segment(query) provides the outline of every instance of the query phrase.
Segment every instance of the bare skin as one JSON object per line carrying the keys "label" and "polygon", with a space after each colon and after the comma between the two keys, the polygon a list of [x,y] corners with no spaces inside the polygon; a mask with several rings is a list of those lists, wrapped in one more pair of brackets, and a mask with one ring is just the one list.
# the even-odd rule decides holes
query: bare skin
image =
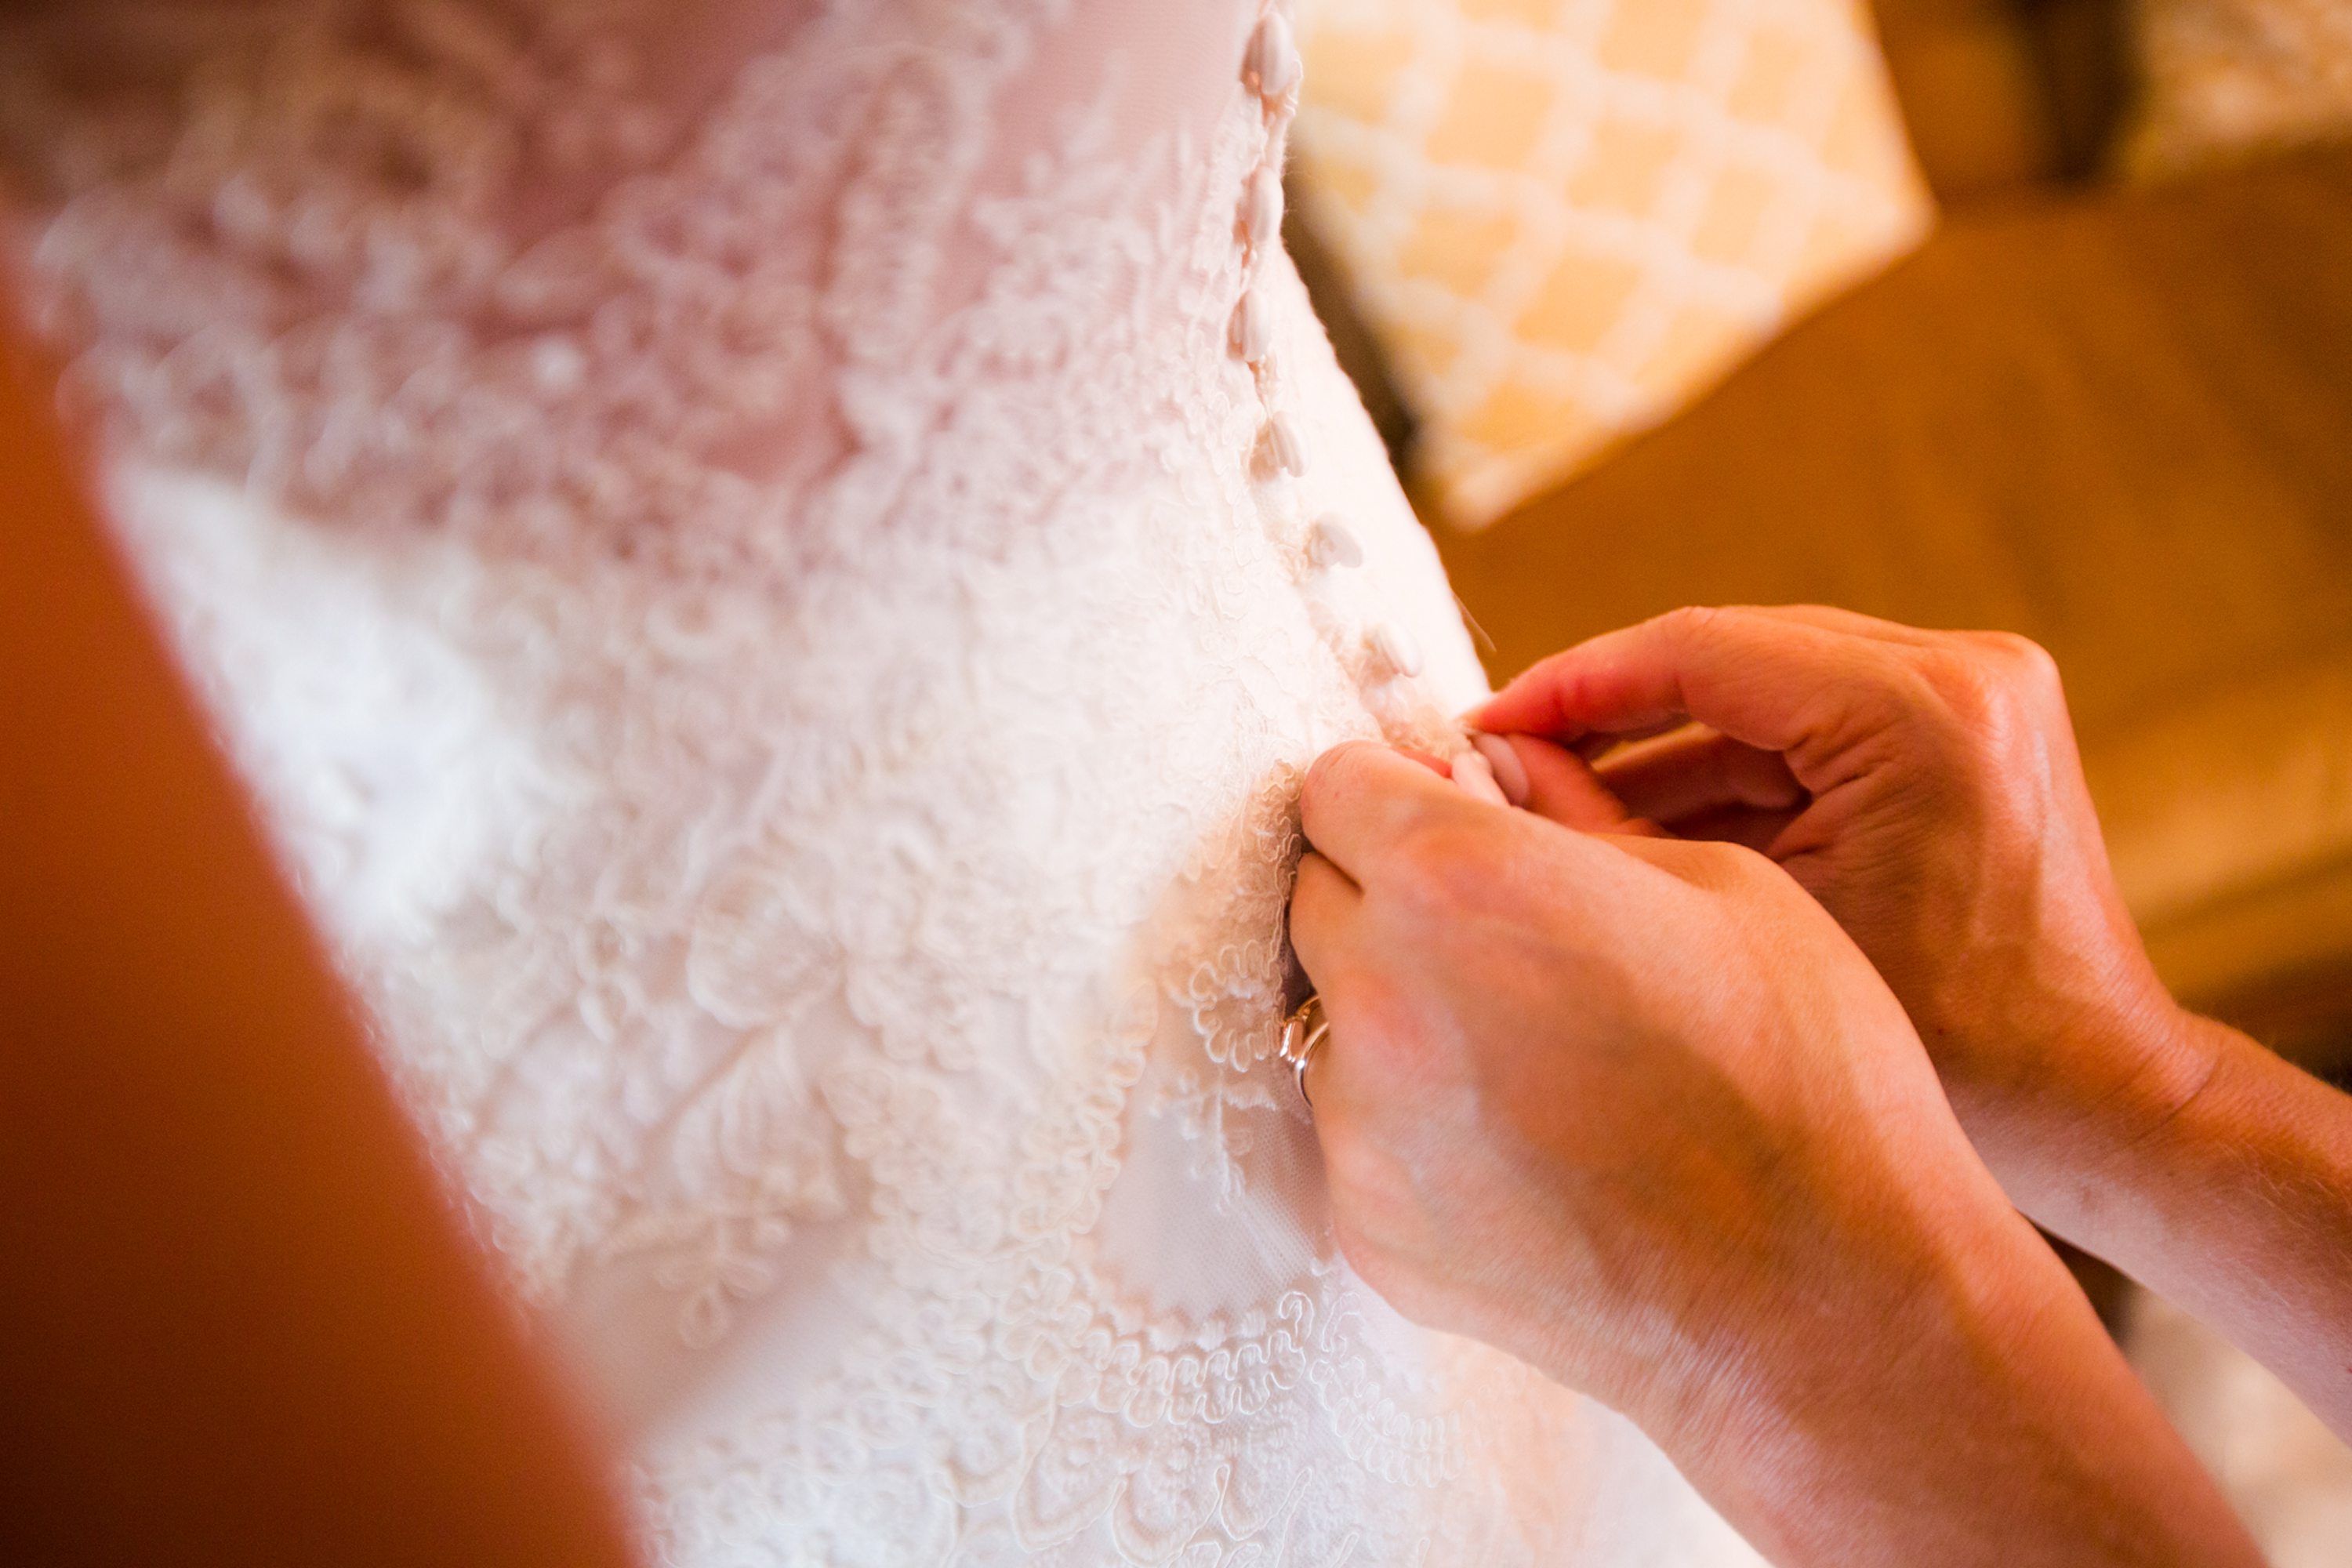
{"label": "bare skin", "polygon": [[1600,777],[1628,808],[1686,837],[1732,839],[1761,847],[1834,916],[1902,1000],[1976,1149],[2025,1214],[2199,1314],[2276,1372],[2339,1434],[2352,1440],[2352,1100],[2231,1030],[2180,1009],[2158,980],[2117,890],[2086,790],[2056,668],[2038,647],[2007,635],[1925,632],[1825,608],[1682,612],[1584,645],[1533,668],[1483,711],[1483,724],[1576,744],[1694,720],[1692,725],[1602,758]]}
{"label": "bare skin", "polygon": [[1570,752],[1523,739],[1500,773],[1527,811],[1489,805],[1378,746],[1339,747],[1310,773],[1294,939],[1334,1023],[1311,1082],[1342,1246],[1367,1279],[1411,1316],[1493,1342],[1632,1415],[1759,1549],[1781,1564],[2254,1563],[2255,1550],[2116,1353],[2074,1284],[1972,1152],[1902,1003],[1821,904],[1760,855],[1729,843],[1678,841],[1627,816]]}

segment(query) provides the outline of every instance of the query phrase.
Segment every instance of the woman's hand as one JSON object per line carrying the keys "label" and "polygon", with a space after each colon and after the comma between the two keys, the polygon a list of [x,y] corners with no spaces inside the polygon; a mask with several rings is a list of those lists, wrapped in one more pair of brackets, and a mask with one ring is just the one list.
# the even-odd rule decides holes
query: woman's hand
{"label": "woman's hand", "polygon": [[[1420,765],[1361,743],[1327,753],[1308,775],[1304,822],[1311,843],[1292,908],[1292,937],[1334,1028],[1310,1082],[1345,1245],[1365,1278],[1409,1313],[1501,1343],[1628,1412],[1685,1379],[1742,1381],[1757,1369],[1735,1364],[1798,1294],[1848,1290],[1894,1270],[1936,1271],[1943,1247],[1999,1225],[2005,1205],[1967,1149],[1899,1005],[1828,916],[1763,858],[1730,847],[1586,835],[1463,797]],[[1838,1321],[1847,1306],[1825,1299],[1790,1321]]]}
{"label": "woman's hand", "polygon": [[[1830,609],[1687,610],[1598,638],[1534,667],[1475,717],[1488,731],[1516,732],[1497,759],[1511,780],[1572,778],[1553,742],[1583,747],[1670,730],[1601,756],[1598,777],[1632,810],[1686,837],[1726,839],[1762,848],[1832,913],[1903,1001],[1975,1146],[2024,1212],[2195,1310],[2284,1376],[2339,1431],[2352,1437],[2352,1101],[2231,1031],[2178,1008],[2157,978],[2117,891],[2086,790],[2055,667],[2040,649],[2012,636],[1920,631]],[[1536,810],[1584,800],[1555,784],[1519,792]]]}
{"label": "woman's hand", "polygon": [[[1589,832],[1475,800],[1403,756],[1356,743],[1318,761],[1305,793],[1308,856],[1292,910],[1293,938],[1333,1026],[1309,1079],[1342,1246],[1365,1279],[1412,1317],[1494,1342],[1633,1415],[1757,1544],[1782,1562],[2246,1562],[2248,1548],[2109,1345],[2079,1294],[1969,1151],[1899,1003],[1822,909],[1764,858],[1738,847]],[[1532,788],[1560,814],[1607,812],[1571,758],[1535,753]]]}
{"label": "woman's hand", "polygon": [[2155,1125],[2173,1114],[2213,1069],[2210,1038],[2185,1026],[2150,965],[2116,889],[2082,774],[2055,667],[2038,647],[2009,635],[1922,632],[1833,609],[1688,609],[1594,639],[1533,667],[1473,718],[1486,730],[1586,747],[1626,736],[1643,738],[1600,760],[1599,777],[1633,811],[1681,836],[1742,842],[1767,853],[1837,919],[1903,1002],[1978,1150],[2031,1214],[2067,1184],[2071,1143],[2090,1110]]}

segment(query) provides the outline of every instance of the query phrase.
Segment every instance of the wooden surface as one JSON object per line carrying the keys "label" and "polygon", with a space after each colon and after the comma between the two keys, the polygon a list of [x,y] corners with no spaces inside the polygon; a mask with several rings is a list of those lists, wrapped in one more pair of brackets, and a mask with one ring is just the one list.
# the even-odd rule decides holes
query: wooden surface
{"label": "wooden surface", "polygon": [[2028,206],[1954,220],[1911,259],[1792,331],[1694,409],[1480,535],[1440,537],[1458,593],[1498,645],[1489,662],[1498,678],[1577,638],[1685,603],[1822,601],[1927,626],[2009,627],[2044,641],[2065,668],[2079,722],[2095,729],[2185,693],[2352,647],[2352,147],[2336,148],[2161,190]]}
{"label": "wooden surface", "polygon": [[2128,0],[1875,0],[1872,7],[1892,80],[1903,108],[1915,156],[1940,203],[1949,210],[2037,184],[2094,177],[2104,165],[2111,139],[2127,105],[2133,68]]}

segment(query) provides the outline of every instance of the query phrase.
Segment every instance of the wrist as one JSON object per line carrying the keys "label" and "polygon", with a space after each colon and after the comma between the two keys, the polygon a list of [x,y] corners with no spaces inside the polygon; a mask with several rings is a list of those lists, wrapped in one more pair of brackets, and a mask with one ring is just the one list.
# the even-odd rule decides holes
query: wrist
{"label": "wrist", "polygon": [[[1948,1510],[1959,1531],[1982,1533],[1981,1498],[2037,1486],[2067,1443],[2040,1414],[2050,1402],[2072,1403],[2078,1369],[2115,1354],[2058,1261],[2016,1215],[2005,1210],[1937,1237],[1936,1247],[1857,1292],[1849,1310],[1832,1316],[1788,1313],[1797,1330],[1723,1367],[1707,1398],[1687,1402],[1677,1421],[1644,1426],[1695,1484],[1775,1562],[1844,1561],[1854,1536],[1917,1526],[1934,1537],[1933,1515]],[[1955,1542],[1921,1542],[1912,1560],[1963,1561]],[[1918,1516],[1902,1528],[1885,1524],[1888,1509]],[[1956,1497],[1926,1496],[1949,1483]]]}
{"label": "wrist", "polygon": [[1924,1148],[1913,1171],[1884,1170],[1848,1189],[1868,1186],[1868,1196],[1801,1252],[1744,1279],[1719,1279],[1678,1341],[1679,1356],[1648,1366],[1628,1413],[1678,1459],[1746,1467],[1768,1451],[1793,1462],[1808,1449],[1863,1436],[1899,1406],[1889,1403],[1893,1373],[1999,1362],[2002,1347],[2027,1337],[2026,1327],[2076,1294],[2063,1266],[1969,1154],[1955,1129],[1945,1159]]}
{"label": "wrist", "polygon": [[2048,1564],[2258,1562],[2236,1522],[2126,1366],[2061,1264],[2021,1219],[2004,1206],[1957,1227],[1876,1310],[1821,1328],[1810,1352],[1768,1363],[1717,1401],[1706,1426],[1650,1429],[1684,1474],[1770,1561],[1795,1565],[1831,1563]]}
{"label": "wrist", "polygon": [[2150,971],[2101,985],[2033,991],[1971,1027],[1967,1068],[1944,1070],[1947,1095],[1973,1145],[2018,1207],[2040,1223],[2052,1224],[2050,1208],[2121,1152],[2158,1140],[2205,1092],[2229,1047],[2229,1032],[2180,1008]]}
{"label": "wrist", "polygon": [[2352,1106],[2342,1094],[2225,1025],[2180,1011],[2164,1044],[2176,1067],[2111,1115],[2085,1121],[2070,1159],[2054,1166],[2025,1206],[2037,1220],[2207,1322],[2278,1374],[2340,1433],[2352,1428]]}

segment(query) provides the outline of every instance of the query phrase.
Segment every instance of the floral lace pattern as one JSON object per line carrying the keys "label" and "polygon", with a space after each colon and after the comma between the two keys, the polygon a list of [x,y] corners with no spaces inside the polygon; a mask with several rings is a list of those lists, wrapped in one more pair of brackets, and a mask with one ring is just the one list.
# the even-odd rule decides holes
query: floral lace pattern
{"label": "floral lace pattern", "polygon": [[1360,1288],[1331,1249],[1307,1121],[1270,1048],[1291,977],[1282,930],[1302,769],[1334,740],[1382,733],[1442,746],[1480,679],[1435,563],[1264,222],[1288,111],[1283,15],[1235,0],[1191,0],[1172,113],[1135,122],[1136,23],[1078,0],[706,1],[680,26],[641,1],[418,0],[153,11],[122,2],[0,32],[11,170],[29,198],[21,253],[38,322],[70,356],[64,389],[104,439],[121,521],[271,809],[306,890],[381,1018],[384,1049],[511,1272],[630,1436],[652,1538],[674,1563],[1329,1564],[1744,1560],[1735,1541],[1631,1432],[1488,1352],[1412,1330]]}

